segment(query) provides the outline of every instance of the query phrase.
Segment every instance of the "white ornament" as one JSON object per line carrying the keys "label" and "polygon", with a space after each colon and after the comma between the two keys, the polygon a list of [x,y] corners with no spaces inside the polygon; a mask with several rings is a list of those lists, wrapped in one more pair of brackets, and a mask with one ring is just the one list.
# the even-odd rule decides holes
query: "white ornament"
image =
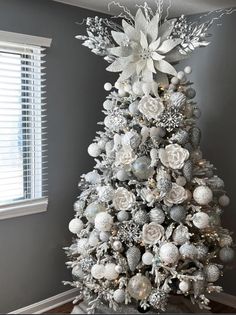
{"label": "white ornament", "polygon": [[175,221],[180,223],[181,222],[185,220],[187,212],[185,207],[178,205],[173,206],[170,210],[170,215],[171,219]]}
{"label": "white ornament", "polygon": [[119,274],[123,272],[123,270],[122,266],[118,265],[116,265],[115,269],[118,274],[119,272]]}
{"label": "white ornament", "polygon": [[99,264],[95,264],[91,269],[91,274],[93,278],[98,279],[102,279],[104,277],[104,273],[105,269],[104,265]]}
{"label": "white ornament", "polygon": [[117,179],[120,181],[125,181],[129,179],[129,177],[128,173],[124,170],[119,170],[116,174]]}
{"label": "white ornament", "polygon": [[113,102],[110,100],[106,100],[103,104],[103,108],[106,110],[112,110],[114,107],[114,102]]}
{"label": "white ornament", "polygon": [[182,245],[188,241],[190,237],[189,232],[187,227],[181,224],[175,229],[172,235],[172,238],[174,242],[178,245]]}
{"label": "white ornament", "polygon": [[203,212],[199,212],[195,214],[194,213],[193,219],[193,223],[196,227],[200,229],[204,229],[208,227],[209,225],[209,219],[210,219],[208,215],[209,214],[207,214]]}
{"label": "white ornament", "polygon": [[219,204],[223,207],[227,207],[230,203],[230,198],[226,195],[222,195],[219,199]]}
{"label": "white ornament", "polygon": [[117,240],[113,242],[112,247],[117,251],[121,251],[122,249],[122,243],[119,241]]}
{"label": "white ornament", "polygon": [[99,240],[97,232],[93,231],[92,231],[89,237],[89,245],[93,247],[97,246],[99,242]]}
{"label": "white ornament", "polygon": [[85,276],[85,274],[82,270],[80,266],[77,266],[73,267],[72,271],[72,275],[73,275],[78,278],[82,278],[81,279]]}
{"label": "white ornament", "polygon": [[208,250],[208,248],[204,245],[203,244],[201,245],[196,246],[197,250],[197,259],[201,261],[201,260],[205,260],[207,256]]}
{"label": "white ornament", "polygon": [[109,185],[105,186],[100,187],[102,186],[97,187],[98,194],[100,201],[104,202],[108,202],[112,200],[114,193],[114,192],[113,188]]}
{"label": "white ornament", "polygon": [[186,66],[184,69],[184,72],[187,74],[191,74],[192,72],[192,68],[190,66]]}
{"label": "white ornament", "polygon": [[100,232],[99,237],[102,242],[107,242],[109,240],[110,236],[111,235],[107,232]]}
{"label": "white ornament", "polygon": [[138,113],[139,109],[138,111],[138,102],[134,102],[129,105],[129,109],[130,113],[134,115]]}
{"label": "white ornament", "polygon": [[104,88],[106,91],[110,91],[112,88],[112,84],[108,82],[104,84]]}
{"label": "white ornament", "polygon": [[178,85],[180,82],[180,80],[176,77],[172,77],[171,82],[173,85]]}
{"label": "white ornament", "polygon": [[233,242],[233,240],[231,236],[229,235],[221,235],[219,241],[219,243],[220,247],[224,247],[231,246]]}
{"label": "white ornament", "polygon": [[69,228],[70,232],[76,234],[80,233],[84,226],[83,222],[79,219],[77,218],[75,218],[71,220],[69,224]]}
{"label": "white ornament", "polygon": [[142,231],[142,240],[147,244],[156,244],[164,235],[164,233],[165,231],[163,226],[155,222],[150,222],[152,223],[146,224],[144,225]]}
{"label": "white ornament", "polygon": [[132,166],[132,170],[134,174],[138,179],[143,180],[148,179],[153,173],[153,167],[151,167],[151,161],[148,157],[144,156],[140,156],[142,157],[137,158],[134,162]]}
{"label": "white ornament", "polygon": [[97,230],[105,232],[110,231],[113,224],[113,219],[111,215],[106,212],[101,212],[97,214],[95,218],[95,227]]}
{"label": "white ornament", "polygon": [[200,186],[199,186],[194,190],[193,195],[194,200],[200,205],[205,205],[209,204],[212,200],[213,199],[213,195],[212,190],[207,186],[202,186],[204,185]]}
{"label": "white ornament", "polygon": [[118,304],[124,303],[125,299],[125,291],[121,289],[118,289],[114,291],[113,296],[115,302],[120,303]]}
{"label": "white ornament", "polygon": [[135,195],[131,192],[126,189],[127,188],[120,187],[115,191],[113,199],[113,204],[116,210],[130,210],[133,206],[136,200]]}
{"label": "white ornament", "polygon": [[107,280],[113,280],[117,279],[119,275],[116,270],[116,265],[112,263],[110,263],[105,265],[104,276]]}
{"label": "white ornament", "polygon": [[194,260],[197,256],[197,249],[194,245],[190,244],[183,244],[179,249],[179,251],[181,255],[184,259],[190,259]]}
{"label": "white ornament", "polygon": [[77,243],[77,250],[79,254],[86,255],[87,251],[89,247],[88,239],[86,238],[82,238],[78,240]]}
{"label": "white ornament", "polygon": [[158,223],[158,224],[162,224],[165,220],[165,215],[162,209],[156,208],[155,208],[150,211],[150,221]]}
{"label": "white ornament", "polygon": [[183,187],[185,186],[187,182],[185,178],[186,177],[180,176],[176,179],[176,184]]}
{"label": "white ornament", "polygon": [[85,202],[82,200],[77,200],[74,204],[74,211],[76,211],[79,215],[82,214],[83,211],[85,206]]}
{"label": "white ornament", "polygon": [[183,80],[185,77],[185,75],[183,71],[179,71],[177,74],[177,78],[180,80]]}
{"label": "white ornament", "polygon": [[84,177],[86,181],[92,184],[96,184],[100,182],[101,178],[101,177],[96,170],[94,170],[92,171],[87,173]]}
{"label": "white ornament", "polygon": [[88,148],[88,152],[91,157],[97,157],[101,154],[101,150],[98,145],[99,144],[93,143],[91,144],[90,144]]}
{"label": "white ornament", "polygon": [[106,211],[106,209],[103,205],[96,202],[92,202],[94,203],[89,204],[85,210],[85,213],[84,211],[85,216],[90,223],[94,223],[95,216],[99,213],[105,211]]}
{"label": "white ornament", "polygon": [[183,168],[184,164],[185,161],[189,158],[189,154],[188,150],[185,149],[180,146],[181,145],[175,144],[170,144],[166,146],[164,150],[162,147],[159,151],[159,157],[163,165],[170,168],[175,169],[179,169]]}
{"label": "white ornament", "polygon": [[148,265],[152,265],[153,259],[154,258],[153,254],[149,252],[145,252],[142,256],[142,260],[143,264]]}
{"label": "white ornament", "polygon": [[219,253],[219,257],[222,262],[227,263],[231,262],[234,258],[235,254],[233,249],[228,247],[225,247],[221,249]]}
{"label": "white ornament", "polygon": [[218,267],[216,265],[212,264],[209,264],[205,266],[204,270],[206,274],[206,278],[208,282],[215,282],[219,279],[220,275],[220,271]]}
{"label": "white ornament", "polygon": [[126,91],[122,88],[118,90],[118,94],[120,97],[124,97],[126,95]]}
{"label": "white ornament", "polygon": [[167,243],[163,245],[162,245],[160,249],[160,259],[166,264],[174,264],[178,261],[179,257],[179,251],[177,247],[172,243]]}
{"label": "white ornament", "polygon": [[189,281],[184,280],[179,283],[179,288],[183,293],[187,293],[190,289],[191,285]]}
{"label": "white ornament", "polygon": [[157,98],[154,98],[150,96],[144,96],[139,103],[138,108],[141,113],[149,120],[153,119],[157,120],[160,116],[164,110],[164,106],[161,100]]}

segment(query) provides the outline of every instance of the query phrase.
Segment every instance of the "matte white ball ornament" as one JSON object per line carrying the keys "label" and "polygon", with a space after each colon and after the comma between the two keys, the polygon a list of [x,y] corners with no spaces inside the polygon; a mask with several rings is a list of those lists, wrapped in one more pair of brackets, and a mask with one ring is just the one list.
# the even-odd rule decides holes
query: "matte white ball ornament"
{"label": "matte white ball ornament", "polygon": [[116,174],[117,179],[121,181],[125,181],[128,180],[129,176],[126,171],[122,170],[119,170]]}
{"label": "matte white ball ornament", "polygon": [[122,88],[123,89],[119,89],[118,92],[118,93],[120,97],[124,97],[126,95],[126,91]]}
{"label": "matte white ball ornament", "polygon": [[227,263],[231,262],[234,258],[235,254],[233,249],[228,247],[225,247],[221,249],[219,253],[219,257],[222,262]]}
{"label": "matte white ball ornament", "polygon": [[219,279],[220,275],[220,270],[217,266],[213,264],[211,264],[207,265],[204,269],[205,273],[206,273],[206,277],[208,282],[215,282]]}
{"label": "matte white ball ornament", "polygon": [[123,303],[124,303],[125,299],[125,291],[121,289],[118,289],[114,291],[113,295],[114,301],[118,303],[118,304]]}
{"label": "matte white ball ornament", "polygon": [[112,110],[114,107],[114,103],[110,100],[106,100],[103,104],[103,108],[106,110]]}
{"label": "matte white ball ornament", "polygon": [[142,256],[142,260],[143,264],[148,265],[152,265],[153,259],[154,258],[153,254],[149,252],[145,252]]}
{"label": "matte white ball ornament", "polygon": [[209,219],[210,219],[208,215],[209,214],[207,214],[203,212],[199,212],[195,214],[194,213],[193,219],[193,223],[197,228],[202,229],[207,228],[209,225]]}
{"label": "matte white ball ornament", "polygon": [[180,291],[184,292],[182,293],[187,293],[190,289],[191,285],[189,281],[183,280],[179,283],[179,287]]}
{"label": "matte white ball ornament", "polygon": [[230,203],[230,199],[227,195],[223,195],[221,196],[220,196],[218,201],[221,206],[224,207],[228,206]]}
{"label": "matte white ball ornament", "polygon": [[104,84],[104,88],[106,91],[110,91],[112,88],[112,84],[108,82]]}
{"label": "matte white ball ornament", "polygon": [[69,224],[69,231],[72,233],[76,234],[80,233],[84,226],[83,222],[79,219],[77,218],[75,218],[71,220]]}
{"label": "matte white ball ornament", "polygon": [[190,66],[186,66],[184,69],[184,72],[187,74],[191,74],[192,72],[192,68]]}
{"label": "matte white ball ornament", "polygon": [[110,231],[113,224],[113,219],[111,215],[106,212],[101,212],[97,214],[95,218],[95,228],[100,231],[105,232]]}
{"label": "matte white ball ornament", "polygon": [[172,77],[171,82],[173,85],[178,85],[180,81],[179,78],[175,77]]}
{"label": "matte white ball ornament", "polygon": [[132,297],[137,300],[141,300],[145,299],[150,295],[152,288],[151,282],[150,281],[147,277],[140,274],[137,274],[130,279],[128,285],[128,291],[131,297]]}
{"label": "matte white ball ornament", "polygon": [[94,223],[95,218],[98,213],[106,211],[106,209],[103,205],[98,203],[99,202],[94,202],[90,204],[89,204],[85,210],[84,215],[85,213],[85,216],[90,223]]}
{"label": "matte white ball ornament", "polygon": [[102,279],[104,277],[104,273],[105,269],[104,265],[99,264],[95,264],[91,269],[91,274],[93,278],[98,279]]}
{"label": "matte white ball ornament", "polygon": [[99,146],[97,145],[99,144],[93,143],[89,145],[88,150],[87,150],[89,155],[92,157],[97,157],[101,154],[101,150]]}
{"label": "matte white ball ornament", "polygon": [[118,278],[119,274],[116,270],[116,265],[112,263],[110,263],[105,265],[104,276],[107,280],[114,280]]}
{"label": "matte white ball ornament", "polygon": [[179,249],[179,251],[181,255],[184,259],[195,259],[197,256],[197,249],[194,245],[190,244],[183,244]]}
{"label": "matte white ball ornament", "polygon": [[164,263],[169,264],[173,264],[177,262],[179,257],[179,251],[177,247],[172,243],[167,243],[163,245],[162,245],[160,249],[160,258]]}
{"label": "matte white ball ornament", "polygon": [[201,185],[201,186],[196,187],[193,193],[193,197],[196,202],[200,205],[206,205],[210,203],[212,201],[213,197],[213,193],[211,189],[207,186],[205,186]]}

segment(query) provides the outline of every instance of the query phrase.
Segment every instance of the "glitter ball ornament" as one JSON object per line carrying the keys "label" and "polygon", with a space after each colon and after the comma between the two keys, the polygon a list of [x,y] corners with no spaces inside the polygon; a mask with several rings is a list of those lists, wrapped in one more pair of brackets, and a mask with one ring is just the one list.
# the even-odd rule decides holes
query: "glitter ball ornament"
{"label": "glitter ball ornament", "polygon": [[74,204],[74,211],[75,211],[79,214],[77,215],[81,215],[85,207],[85,202],[82,200],[77,200]]}
{"label": "glitter ball ornament", "polygon": [[233,240],[231,236],[229,235],[221,235],[219,241],[219,243],[220,247],[224,247],[231,246],[233,242]]}
{"label": "glitter ball ornament", "polygon": [[75,218],[71,220],[69,224],[69,231],[72,233],[76,234],[80,233],[84,226],[83,222],[79,219],[77,218]]}
{"label": "glitter ball ornament", "polygon": [[216,265],[212,264],[207,264],[209,265],[205,266],[204,270],[206,275],[206,280],[209,282],[215,282],[219,279],[220,275],[220,271],[218,267]]}
{"label": "glitter ball ornament", "polygon": [[108,202],[112,200],[114,193],[114,191],[112,187],[108,185],[106,186],[98,187],[97,189],[99,198],[101,202]]}
{"label": "glitter ball ornament", "polygon": [[134,271],[139,263],[140,262],[141,254],[140,250],[136,246],[132,246],[127,250],[126,254],[128,265],[131,271]]}
{"label": "glitter ball ornament", "polygon": [[160,249],[160,259],[166,264],[174,264],[178,261],[179,255],[179,251],[177,247],[172,243],[165,243],[167,244],[162,245]]}
{"label": "glitter ball ornament", "polygon": [[171,93],[170,97],[170,101],[172,105],[173,106],[177,108],[182,108],[186,101],[186,97],[183,93],[179,92],[173,92],[175,93]]}
{"label": "glitter ball ornament", "polygon": [[122,243],[121,242],[117,240],[118,241],[114,241],[112,245],[113,248],[117,251],[121,251],[122,249]]}
{"label": "glitter ball ornament", "polygon": [[179,249],[180,255],[183,257],[181,258],[188,259],[186,258],[191,259],[195,259],[197,256],[197,249],[194,245],[190,244],[183,244]]}
{"label": "glitter ball ornament", "polygon": [[107,232],[100,232],[99,237],[101,241],[106,242],[109,240],[110,236],[111,235]]}
{"label": "glitter ball ornament", "polygon": [[162,209],[156,208],[155,208],[151,210],[149,214],[150,218],[151,223],[152,222],[155,222],[159,224],[162,224],[165,220],[165,215]]}
{"label": "glitter ball ornament", "polygon": [[123,210],[121,211],[119,211],[117,215],[117,217],[118,221],[123,222],[123,221],[127,221],[129,218],[129,213],[127,211]]}
{"label": "glitter ball ornament", "polygon": [[202,244],[200,245],[198,245],[196,246],[197,250],[197,259],[201,261],[201,260],[205,260],[206,258],[206,256],[208,252],[208,247]]}
{"label": "glitter ball ornament", "polygon": [[182,293],[187,293],[190,289],[191,285],[189,281],[185,280],[181,281],[180,280],[179,287],[180,291],[184,292]]}
{"label": "glitter ball ornament", "polygon": [[223,195],[221,196],[220,196],[219,200],[218,200],[220,205],[223,207],[225,207],[229,205],[230,203],[230,199],[227,195]]}
{"label": "glitter ball ornament", "polygon": [[200,205],[205,205],[209,204],[212,200],[213,199],[213,195],[212,190],[207,186],[202,186],[204,185],[200,186],[199,186],[194,190],[193,195],[194,200]]}
{"label": "glitter ball ornament", "polygon": [[138,179],[143,180],[147,179],[151,176],[153,172],[153,168],[151,166],[150,168],[151,161],[148,157],[144,156],[143,156],[136,159],[132,166],[132,170],[134,174]]}
{"label": "glitter ball ornament", "polygon": [[175,229],[172,235],[172,238],[174,242],[178,245],[182,245],[188,241],[190,237],[189,232],[187,227],[181,224]]}
{"label": "glitter ball ornament", "polygon": [[91,274],[93,278],[98,279],[102,279],[104,277],[104,273],[105,269],[104,265],[99,264],[95,264],[91,269]]}
{"label": "glitter ball ornament", "polygon": [[235,254],[233,249],[228,247],[225,247],[221,249],[219,253],[219,257],[222,262],[227,263],[231,262],[234,258]]}
{"label": "glitter ball ornament", "polygon": [[113,280],[117,279],[119,275],[117,271],[116,270],[116,265],[112,263],[110,263],[105,265],[104,273],[104,277],[108,280]]}
{"label": "glitter ball ornament", "polygon": [[195,214],[194,213],[193,219],[193,223],[197,228],[202,229],[207,228],[209,225],[209,219],[210,219],[208,215],[209,214],[207,214],[203,212],[199,212]]}
{"label": "glitter ball ornament", "polygon": [[154,258],[153,254],[149,252],[145,252],[142,256],[142,261],[144,265],[152,265],[153,259]]}
{"label": "glitter ball ornament", "polygon": [[130,295],[132,297],[137,300],[143,300],[147,298],[150,294],[152,289],[152,286],[150,281],[147,277],[140,274],[137,274],[130,279],[128,283],[128,292]]}
{"label": "glitter ball ornament", "polygon": [[185,207],[178,205],[174,206],[170,209],[170,215],[171,219],[177,222],[181,222],[185,220],[186,216],[186,211]]}
{"label": "glitter ball ornament", "polygon": [[133,218],[135,223],[140,224],[138,225],[143,225],[149,221],[149,217],[146,211],[144,210],[139,210],[134,214]]}
{"label": "glitter ball ornament", "polygon": [[95,218],[95,227],[97,230],[105,232],[110,231],[113,224],[113,219],[111,215],[105,212],[101,212],[97,214]]}
{"label": "glitter ball ornament", "polygon": [[98,157],[101,153],[102,152],[99,146],[97,145],[99,144],[93,143],[89,145],[88,150],[88,154],[92,157]]}
{"label": "glitter ball ornament", "polygon": [[84,215],[85,213],[85,216],[90,223],[94,223],[95,218],[97,214],[101,212],[106,211],[106,209],[103,205],[96,202],[92,202],[94,203],[89,204],[85,210]]}
{"label": "glitter ball ornament", "polygon": [[110,100],[106,100],[103,104],[103,108],[106,110],[112,110],[114,107],[114,102],[113,102]]}
{"label": "glitter ball ornament", "polygon": [[78,240],[77,243],[77,252],[80,254],[86,254],[87,250],[89,246],[88,239],[86,238],[82,238]]}
{"label": "glitter ball ornament", "polygon": [[113,295],[114,301],[118,303],[119,304],[124,303],[125,299],[125,291],[121,289],[118,289],[114,291]]}

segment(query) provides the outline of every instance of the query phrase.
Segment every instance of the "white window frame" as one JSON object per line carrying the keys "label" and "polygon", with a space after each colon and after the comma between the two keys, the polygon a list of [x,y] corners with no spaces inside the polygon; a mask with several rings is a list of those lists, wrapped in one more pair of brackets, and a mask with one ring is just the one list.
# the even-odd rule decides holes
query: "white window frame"
{"label": "white window frame", "polygon": [[[47,211],[48,203],[48,198],[42,197],[42,198],[18,201],[8,204],[0,205],[0,220],[23,216]],[[3,31],[0,31],[0,41],[11,42],[17,44],[25,44],[38,46],[43,47],[50,47],[51,45],[52,39],[43,37],[34,36],[23,34],[16,33]],[[38,141],[41,143],[41,140],[35,140]]]}

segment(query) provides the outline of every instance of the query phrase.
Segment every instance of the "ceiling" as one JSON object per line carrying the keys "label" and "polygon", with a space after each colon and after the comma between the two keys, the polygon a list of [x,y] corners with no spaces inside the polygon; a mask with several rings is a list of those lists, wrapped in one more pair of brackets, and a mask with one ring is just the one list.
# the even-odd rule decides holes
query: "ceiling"
{"label": "ceiling", "polygon": [[[170,15],[174,16],[178,16],[182,14],[188,15],[189,14],[195,14],[215,10],[221,8],[232,7],[236,7],[236,0],[172,0],[172,5]],[[111,0],[53,0],[55,1],[92,10],[96,11],[110,14],[115,15],[120,12],[118,8],[112,5],[110,12],[108,9],[108,4],[112,2]],[[127,7],[132,11],[135,9],[135,4],[143,4],[145,0],[117,0],[115,1]],[[155,0],[148,0],[146,1],[150,6],[155,6]],[[163,0],[165,5],[167,6],[170,0]]]}

